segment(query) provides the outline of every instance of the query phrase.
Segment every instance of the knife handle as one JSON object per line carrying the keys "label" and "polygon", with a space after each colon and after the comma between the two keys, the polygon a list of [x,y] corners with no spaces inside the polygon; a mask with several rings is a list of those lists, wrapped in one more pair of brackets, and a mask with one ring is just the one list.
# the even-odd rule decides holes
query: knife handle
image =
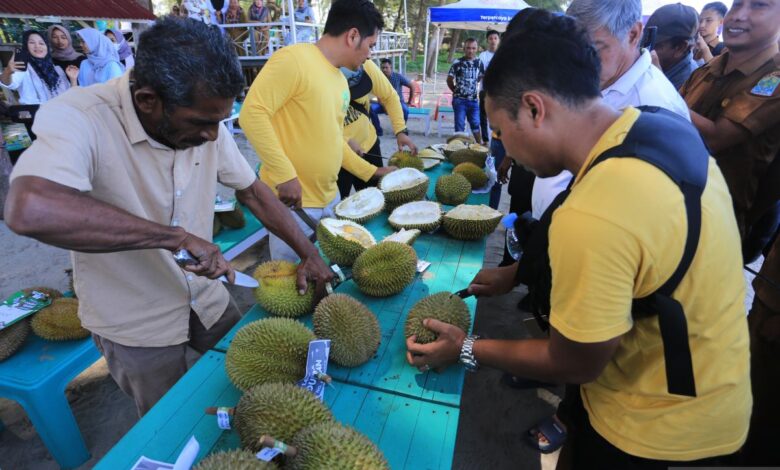
{"label": "knife handle", "polygon": [[194,265],[200,263],[197,259],[193,257],[189,251],[185,249],[181,249],[176,251],[173,255],[175,261],[178,265],[183,267],[189,265]]}

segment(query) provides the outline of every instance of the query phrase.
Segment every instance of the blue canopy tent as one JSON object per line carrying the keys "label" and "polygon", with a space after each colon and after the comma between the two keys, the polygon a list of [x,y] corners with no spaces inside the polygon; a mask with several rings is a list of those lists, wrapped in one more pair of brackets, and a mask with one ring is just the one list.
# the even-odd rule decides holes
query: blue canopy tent
{"label": "blue canopy tent", "polygon": [[[507,24],[515,14],[529,5],[522,0],[461,0],[461,1],[439,7],[429,7],[426,25],[425,44],[425,55],[424,64],[427,64],[430,30],[430,25],[433,24],[441,28],[461,29],[483,31],[493,30],[504,31]],[[435,57],[438,57],[438,50],[440,29],[437,30]],[[434,71],[434,81],[436,72],[436,65]]]}

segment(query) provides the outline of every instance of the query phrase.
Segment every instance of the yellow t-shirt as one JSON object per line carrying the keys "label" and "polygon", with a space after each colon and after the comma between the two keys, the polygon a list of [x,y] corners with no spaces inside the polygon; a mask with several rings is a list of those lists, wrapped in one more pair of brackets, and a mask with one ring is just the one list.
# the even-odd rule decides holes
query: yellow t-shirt
{"label": "yellow t-shirt", "polygon": [[[355,99],[357,103],[362,104],[368,111],[370,107],[371,94],[375,95],[383,105],[390,119],[395,134],[401,131],[406,127],[398,94],[382,71],[370,58],[365,62],[363,67],[365,72],[372,81],[371,93]],[[344,124],[345,125],[344,134],[346,139],[352,139],[359,143],[362,150],[368,152],[377,140],[376,131],[367,115],[351,107],[347,113]]]}
{"label": "yellow t-shirt", "polygon": [[683,195],[673,181],[653,165],[634,158],[612,158],[594,167],[583,177],[585,169],[600,153],[621,143],[639,115],[638,109],[627,108],[591,151],[565,203],[554,214],[549,232],[552,275],[551,325],[568,339],[583,343],[602,342],[622,335],[619,347],[597,380],[582,386],[581,393],[593,427],[601,436],[624,452],[644,458],[668,460],[691,460],[736,452],[746,439],[752,403],[749,373],[749,341],[744,303],[745,293],[739,235],[727,186],[715,161],[710,157],[707,184],[703,194],[701,238],[692,264],[673,296],[682,303],[686,316],[697,394],[695,398],[668,394],[662,343],[656,316],[634,321],[630,315],[632,299],[646,296],[658,289],[671,275],[681,259],[687,232]]}
{"label": "yellow t-shirt", "polygon": [[339,193],[336,183],[339,170],[343,167],[364,181],[369,180],[377,169],[350,150],[343,136],[343,123],[350,99],[346,80],[338,68],[334,67],[314,44],[299,44],[286,47],[275,53],[262,69],[250,88],[240,114],[239,122],[262,162],[259,178],[276,191],[276,186],[297,177],[302,187],[304,207],[322,208],[328,205]]}

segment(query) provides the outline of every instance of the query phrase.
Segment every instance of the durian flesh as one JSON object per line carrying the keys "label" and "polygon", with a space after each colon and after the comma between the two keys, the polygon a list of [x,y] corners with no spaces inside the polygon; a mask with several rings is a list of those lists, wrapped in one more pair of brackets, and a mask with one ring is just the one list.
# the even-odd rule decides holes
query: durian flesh
{"label": "durian flesh", "polygon": [[412,201],[422,199],[427,191],[429,180],[428,176],[416,169],[412,168],[403,168],[385,175],[379,183],[379,187],[384,194],[386,202],[393,207]]}
{"label": "durian flesh", "polygon": [[381,190],[374,187],[370,187],[357,192],[348,197],[336,205],[334,210],[336,217],[353,221],[360,224],[364,223],[380,214],[384,208],[385,204],[385,197]]}
{"label": "durian flesh", "polygon": [[421,231],[416,229],[407,230],[402,228],[401,230],[385,237],[381,242],[396,242],[403,243],[408,245],[412,245],[417,238],[421,233]]}
{"label": "durian flesh", "polygon": [[430,201],[415,201],[400,206],[393,211],[388,219],[389,224],[396,230],[405,229],[417,229],[423,232],[431,232],[437,229],[441,222],[441,208],[438,203]]}
{"label": "durian flesh", "polygon": [[445,214],[442,219],[442,224],[446,232],[454,238],[462,240],[473,240],[480,239],[488,235],[494,231],[501,219],[502,213],[485,205],[471,205],[461,204]]}

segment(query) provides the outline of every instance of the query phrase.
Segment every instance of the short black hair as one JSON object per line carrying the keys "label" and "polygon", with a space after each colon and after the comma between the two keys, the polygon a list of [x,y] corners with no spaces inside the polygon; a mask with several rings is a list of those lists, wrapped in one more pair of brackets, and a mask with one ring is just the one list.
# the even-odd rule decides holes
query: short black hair
{"label": "short black hair", "polygon": [[478,43],[477,39],[473,37],[468,37],[464,42],[464,44],[472,43]]}
{"label": "short black hair", "polygon": [[518,13],[511,21],[499,47],[484,77],[483,86],[488,96],[513,116],[517,114],[523,93],[533,90],[542,91],[570,107],[577,107],[600,96],[600,60],[587,32],[577,21],[570,17],[556,15],[543,9],[529,8]]}
{"label": "short black hair", "polygon": [[665,40],[662,42],[668,42],[671,48],[675,49],[680,48],[687,48],[688,52],[693,48],[694,42],[692,38],[688,37],[677,36]]}
{"label": "short black hair", "polygon": [[387,58],[384,58],[380,60],[380,65],[388,64],[392,66],[392,62],[391,60]]}
{"label": "short black hair", "polygon": [[234,98],[240,94],[244,86],[244,77],[234,48],[228,37],[219,28],[207,26],[203,23],[186,18],[168,15],[160,18],[140,36],[133,71],[133,78],[137,87],[149,86],[158,94],[167,110],[180,106],[193,106],[196,96]]}
{"label": "short black hair", "polygon": [[712,2],[704,5],[702,9],[702,13],[707,10],[712,10],[716,12],[723,18],[727,14],[728,10],[727,6],[721,2]]}
{"label": "short black hair", "polygon": [[494,30],[488,30],[486,33],[486,38],[488,38],[492,35],[495,35],[500,36],[500,34],[498,31]]}
{"label": "short black hair", "polygon": [[325,35],[338,36],[346,32],[352,28],[356,28],[362,37],[372,36],[384,27],[384,21],[381,14],[373,3],[368,0],[338,0],[332,3],[323,31]]}

